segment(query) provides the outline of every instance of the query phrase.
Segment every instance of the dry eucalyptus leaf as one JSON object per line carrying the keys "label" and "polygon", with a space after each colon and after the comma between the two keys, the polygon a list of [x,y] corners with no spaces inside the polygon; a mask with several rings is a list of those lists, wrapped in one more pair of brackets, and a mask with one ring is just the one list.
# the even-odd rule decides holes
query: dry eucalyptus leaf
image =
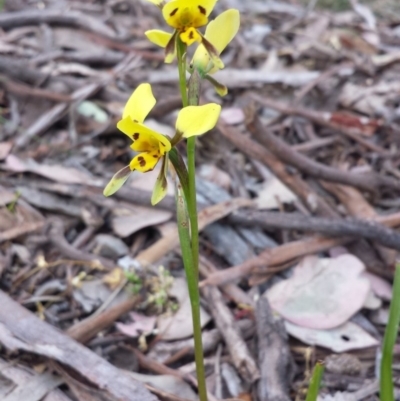
{"label": "dry eucalyptus leaf", "polygon": [[120,237],[124,238],[134,233],[143,228],[160,224],[169,220],[172,216],[172,212],[166,210],[158,209],[152,207],[138,206],[130,204],[121,203],[117,208],[113,209],[112,226],[114,233]]}
{"label": "dry eucalyptus leaf", "polygon": [[[179,306],[179,310],[174,314],[165,314],[158,317],[157,324],[160,334],[162,340],[177,340],[189,337],[193,335],[191,307],[189,297],[186,280],[182,278],[175,278],[172,286],[169,291],[169,295],[177,299]],[[200,308],[201,326],[204,327],[211,319],[207,312],[205,312],[203,308]]]}
{"label": "dry eucalyptus leaf", "polygon": [[31,172],[57,182],[60,182],[70,184],[85,184],[100,185],[100,181],[95,179],[87,174],[75,168],[69,167],[65,167],[61,165],[53,165],[39,164],[31,159],[24,161],[13,155],[9,155],[6,159],[3,168],[9,171],[18,172]]}
{"label": "dry eucalyptus leaf", "polygon": [[333,259],[329,258],[319,258],[315,256],[309,256],[305,258],[294,268],[293,275],[288,279],[278,283],[267,291],[266,295],[273,309],[289,321],[300,326],[316,329],[331,329],[341,325],[362,308],[367,298],[370,287],[369,280],[364,276],[365,266],[359,259],[352,255],[346,254]]}
{"label": "dry eucalyptus leaf", "polygon": [[192,401],[196,401],[198,398],[188,383],[177,377],[168,375],[146,375],[134,372],[130,372],[128,373],[138,381],[148,384],[152,386],[168,393],[176,395],[180,399],[188,400]]}
{"label": "dry eucalyptus leaf", "polygon": [[281,204],[287,203],[291,203],[297,200],[297,196],[285,185],[275,176],[271,176],[271,177],[263,186],[256,199],[256,204],[259,209],[279,209]]}
{"label": "dry eucalyptus leaf", "polygon": [[376,296],[384,300],[389,301],[392,299],[392,287],[387,281],[376,275],[372,273],[367,272],[365,274],[366,276],[369,280],[371,285],[371,289]]}
{"label": "dry eucalyptus leaf", "polygon": [[12,142],[0,142],[0,160],[4,160],[9,154],[12,148],[13,144]]}
{"label": "dry eucalyptus leaf", "polygon": [[143,334],[148,335],[153,331],[156,321],[156,316],[146,316],[135,312],[131,312],[130,316],[133,321],[132,323],[116,323],[117,329],[124,334],[130,337],[136,338]]}
{"label": "dry eucalyptus leaf", "polygon": [[356,349],[366,348],[379,345],[379,341],[374,338],[360,327],[352,322],[348,322],[336,328],[328,330],[321,330],[302,327],[285,321],[285,326],[288,333],[292,336],[310,345],[314,345],[324,347],[330,349],[335,352],[343,352]]}

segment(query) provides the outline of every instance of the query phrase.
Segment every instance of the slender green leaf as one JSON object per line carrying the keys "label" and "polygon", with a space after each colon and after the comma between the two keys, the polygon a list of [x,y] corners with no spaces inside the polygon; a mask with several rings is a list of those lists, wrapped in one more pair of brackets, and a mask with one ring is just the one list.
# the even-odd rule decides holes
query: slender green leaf
{"label": "slender green leaf", "polygon": [[316,401],[318,396],[319,391],[322,378],[324,370],[324,366],[320,363],[318,362],[315,367],[313,373],[308,390],[306,401]]}
{"label": "slender green leaf", "polygon": [[389,320],[385,332],[382,349],[382,354],[380,374],[380,399],[386,401],[394,401],[394,389],[392,375],[392,371],[393,351],[398,333],[398,331],[400,320],[400,263],[398,263],[396,267],[392,300],[390,305]]}

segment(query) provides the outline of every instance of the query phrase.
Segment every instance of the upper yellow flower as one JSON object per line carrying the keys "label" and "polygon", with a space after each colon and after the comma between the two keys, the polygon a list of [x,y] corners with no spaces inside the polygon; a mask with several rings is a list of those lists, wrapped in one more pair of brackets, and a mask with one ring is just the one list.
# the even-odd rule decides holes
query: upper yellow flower
{"label": "upper yellow flower", "polygon": [[[163,164],[155,185],[151,201],[153,205],[162,200],[167,191],[167,181],[166,177],[168,166],[168,153],[171,149],[171,142],[169,138],[145,126],[143,122],[156,103],[150,84],[145,83],[138,86],[129,99],[123,111],[122,119],[117,123],[117,127],[132,140],[131,148],[138,153],[131,161],[129,165],[117,172],[106,186],[103,192],[105,196],[110,196],[119,190],[129,177],[131,172],[135,170],[142,172],[147,172],[153,170],[161,158]],[[201,106],[191,106],[184,108],[178,113],[174,143],[178,142],[182,138],[200,135],[214,128],[219,116],[221,108],[218,104],[211,103]]]}
{"label": "upper yellow flower", "polygon": [[[207,25],[204,37],[212,44],[218,53],[219,56],[236,35],[239,29],[240,23],[240,14],[238,10],[234,9],[230,9],[225,11],[218,16]],[[201,43],[195,51],[191,64],[195,68],[199,71],[202,76],[215,73],[224,66],[214,64],[209,54],[203,44]]]}
{"label": "upper yellow flower", "polygon": [[217,51],[211,43],[196,29],[203,26],[208,23],[208,18],[218,0],[172,0],[165,4],[161,1],[157,0],[146,0],[161,7],[163,16],[168,25],[176,29],[172,34],[159,30],[152,30],[144,32],[150,41],[166,49],[165,62],[169,63],[173,61],[176,53],[176,39],[178,35],[182,42],[189,46],[195,42],[202,43],[216,66],[223,66]]}

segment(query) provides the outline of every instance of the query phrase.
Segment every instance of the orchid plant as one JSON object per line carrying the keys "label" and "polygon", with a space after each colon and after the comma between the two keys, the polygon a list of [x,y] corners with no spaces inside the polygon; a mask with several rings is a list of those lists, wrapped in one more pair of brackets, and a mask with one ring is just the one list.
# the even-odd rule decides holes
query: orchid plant
{"label": "orchid plant", "polygon": [[[237,33],[240,25],[240,16],[238,11],[234,9],[226,10],[209,23],[209,18],[218,0],[145,0],[158,6],[166,23],[174,29],[171,33],[160,30],[150,30],[144,33],[151,42],[165,49],[165,63],[171,63],[177,58],[179,77],[179,84],[183,108],[179,111],[175,126],[175,135],[171,138],[157,132],[145,125],[145,119],[156,103],[150,84],[144,83],[138,86],[129,99],[123,111],[122,118],[116,126],[132,140],[131,149],[138,153],[128,165],[115,174],[104,190],[104,196],[111,196],[120,189],[134,170],[144,173],[153,170],[161,159],[161,169],[154,186],[151,202],[154,205],[161,201],[167,193],[167,175],[170,163],[174,168],[179,179],[176,186],[177,212],[178,228],[183,260],[188,283],[192,312],[195,346],[195,354],[199,396],[201,401],[207,401],[200,319],[200,299],[198,285],[199,239],[196,197],[195,164],[195,138],[215,128],[222,107],[214,102],[199,106],[201,82],[205,79],[212,83],[217,93],[222,96],[227,95],[227,88],[210,76],[224,67],[220,55]],[[187,166],[175,146],[183,139],[187,139]],[[187,63],[187,48],[196,43],[198,44],[191,61]],[[199,29],[206,26],[204,34]],[[187,81],[187,73],[191,75]]]}

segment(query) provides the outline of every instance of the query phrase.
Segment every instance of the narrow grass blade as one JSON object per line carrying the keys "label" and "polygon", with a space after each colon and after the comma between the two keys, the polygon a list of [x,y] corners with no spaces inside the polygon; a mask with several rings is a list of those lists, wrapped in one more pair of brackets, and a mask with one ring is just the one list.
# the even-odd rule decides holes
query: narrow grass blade
{"label": "narrow grass blade", "polygon": [[394,389],[392,375],[392,369],[393,351],[397,336],[400,320],[400,263],[398,263],[396,267],[392,299],[390,306],[389,319],[385,332],[382,348],[382,354],[380,374],[380,399],[386,401],[394,401]]}
{"label": "narrow grass blade", "polygon": [[322,378],[324,370],[324,366],[320,363],[318,362],[315,367],[313,373],[308,390],[307,394],[306,401],[316,401],[318,396],[319,391]]}

